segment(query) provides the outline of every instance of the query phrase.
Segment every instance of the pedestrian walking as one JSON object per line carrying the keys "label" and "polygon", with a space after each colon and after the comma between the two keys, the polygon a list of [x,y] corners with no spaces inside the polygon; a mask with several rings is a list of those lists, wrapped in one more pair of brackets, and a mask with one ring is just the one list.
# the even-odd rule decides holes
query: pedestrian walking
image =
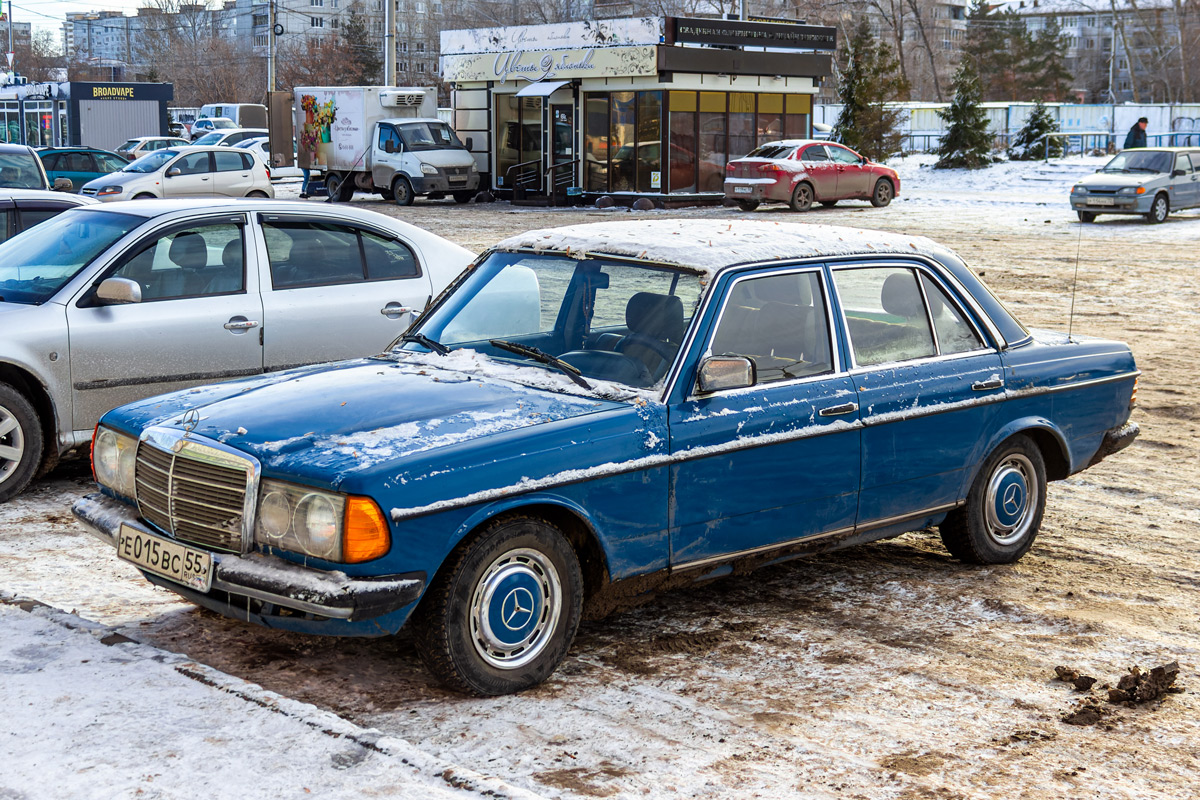
{"label": "pedestrian walking", "polygon": [[1147,140],[1146,129],[1148,125],[1148,119],[1142,116],[1130,129],[1124,141],[1123,149],[1147,147]]}

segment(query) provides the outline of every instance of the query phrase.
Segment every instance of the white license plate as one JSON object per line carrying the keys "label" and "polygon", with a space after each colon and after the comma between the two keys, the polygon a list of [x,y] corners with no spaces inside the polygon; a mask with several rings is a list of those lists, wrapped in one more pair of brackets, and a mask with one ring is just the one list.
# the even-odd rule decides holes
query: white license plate
{"label": "white license plate", "polygon": [[1087,205],[1114,206],[1116,201],[1112,198],[1106,197],[1089,197],[1087,201]]}
{"label": "white license plate", "polygon": [[117,553],[119,557],[137,565],[143,569],[202,592],[209,592],[212,582],[212,559],[211,554],[142,532],[123,524],[119,531]]}
{"label": "white license plate", "polygon": [[736,186],[732,188],[735,194],[750,194],[752,191],[752,187],[748,186]]}
{"label": "white license plate", "polygon": [[449,176],[448,181],[454,183],[461,183],[467,181],[467,176]]}

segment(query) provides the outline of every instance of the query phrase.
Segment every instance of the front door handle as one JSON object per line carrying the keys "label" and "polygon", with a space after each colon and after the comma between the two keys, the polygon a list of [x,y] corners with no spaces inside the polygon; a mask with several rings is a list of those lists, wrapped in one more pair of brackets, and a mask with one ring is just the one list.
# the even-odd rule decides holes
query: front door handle
{"label": "front door handle", "polygon": [[819,410],[819,415],[825,417],[843,415],[853,413],[857,411],[859,407],[857,403],[852,402],[825,408]]}
{"label": "front door handle", "polygon": [[979,381],[972,383],[972,389],[976,391],[983,391],[1002,388],[1005,385],[1003,379],[997,378]]}
{"label": "front door handle", "polygon": [[396,319],[405,314],[413,312],[412,308],[393,301],[386,304],[380,311],[381,314],[391,319]]}
{"label": "front door handle", "polygon": [[230,319],[223,327],[227,330],[234,332],[242,332],[257,327],[260,323],[257,321],[249,320],[244,317],[239,316]]}

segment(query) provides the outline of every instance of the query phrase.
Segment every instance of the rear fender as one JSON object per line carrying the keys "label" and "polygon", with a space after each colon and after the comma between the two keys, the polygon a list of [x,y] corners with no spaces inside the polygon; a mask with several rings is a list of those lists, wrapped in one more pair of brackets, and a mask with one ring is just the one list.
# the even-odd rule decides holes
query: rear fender
{"label": "rear fender", "polygon": [[1071,461],[1070,452],[1063,434],[1054,423],[1042,416],[1029,416],[1013,420],[993,433],[982,453],[982,457],[967,474],[959,491],[959,500],[965,499],[983,461],[1005,441],[1018,434],[1026,434],[1037,444],[1043,455],[1045,462],[1048,480],[1058,480],[1066,477],[1076,470]]}

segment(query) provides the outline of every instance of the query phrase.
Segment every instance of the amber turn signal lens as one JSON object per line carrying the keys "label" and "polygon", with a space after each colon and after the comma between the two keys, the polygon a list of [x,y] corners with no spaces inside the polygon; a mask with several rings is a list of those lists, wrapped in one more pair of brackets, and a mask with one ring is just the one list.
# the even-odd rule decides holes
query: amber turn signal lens
{"label": "amber turn signal lens", "polygon": [[1131,394],[1130,407],[1136,406],[1138,389],[1139,378],[1135,378],[1133,389]]}
{"label": "amber turn signal lens", "polygon": [[347,498],[344,515],[343,554],[342,561],[346,563],[359,563],[377,558],[385,554],[390,547],[390,536],[386,519],[376,503],[371,498],[351,496]]}

